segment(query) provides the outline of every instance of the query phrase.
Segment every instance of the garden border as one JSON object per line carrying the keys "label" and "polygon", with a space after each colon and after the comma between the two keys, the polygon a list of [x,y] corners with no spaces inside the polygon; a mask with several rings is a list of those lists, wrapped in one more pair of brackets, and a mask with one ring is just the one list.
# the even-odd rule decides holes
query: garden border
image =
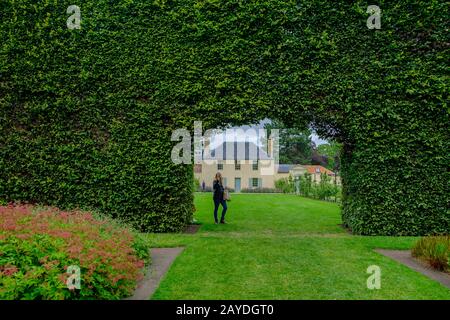
{"label": "garden border", "polygon": [[175,247],[171,248],[151,248],[151,259],[152,263],[147,269],[146,275],[138,284],[136,289],[134,293],[131,297],[126,298],[125,300],[149,300],[158,287],[161,280],[165,275],[168,271],[175,260],[183,251],[185,247]]}
{"label": "garden border", "polygon": [[394,260],[408,267],[413,270],[418,272],[438,282],[444,286],[450,289],[450,275],[446,273],[435,270],[428,266],[424,263],[413,257],[410,250],[395,250],[379,249],[375,249],[376,252],[381,254]]}

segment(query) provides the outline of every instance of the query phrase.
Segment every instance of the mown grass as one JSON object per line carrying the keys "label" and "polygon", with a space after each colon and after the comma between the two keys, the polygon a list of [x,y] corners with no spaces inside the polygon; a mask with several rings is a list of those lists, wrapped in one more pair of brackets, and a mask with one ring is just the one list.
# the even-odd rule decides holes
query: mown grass
{"label": "mown grass", "polygon": [[[157,299],[450,299],[450,290],[436,282],[396,262],[373,251],[373,248],[410,249],[417,239],[413,237],[373,237],[353,236],[339,226],[341,221],[339,205],[304,198],[292,195],[272,194],[234,194],[227,215],[228,225],[214,225],[212,215],[212,200],[210,194],[196,194],[196,218],[203,225],[197,234],[149,234],[148,236],[154,247],[186,246],[186,248],[174,263],[152,298]],[[366,283],[369,276],[366,271],[370,265],[377,265],[382,269],[381,290],[369,290]]]}

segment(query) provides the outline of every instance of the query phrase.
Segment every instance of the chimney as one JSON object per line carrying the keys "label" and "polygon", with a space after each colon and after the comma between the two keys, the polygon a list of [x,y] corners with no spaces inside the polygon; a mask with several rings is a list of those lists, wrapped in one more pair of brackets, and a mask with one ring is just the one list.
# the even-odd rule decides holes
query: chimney
{"label": "chimney", "polygon": [[272,156],[273,148],[273,142],[271,137],[270,136],[267,140],[267,153],[270,158]]}
{"label": "chimney", "polygon": [[210,151],[210,141],[211,137],[203,137],[203,153],[204,157],[206,155],[211,156]]}

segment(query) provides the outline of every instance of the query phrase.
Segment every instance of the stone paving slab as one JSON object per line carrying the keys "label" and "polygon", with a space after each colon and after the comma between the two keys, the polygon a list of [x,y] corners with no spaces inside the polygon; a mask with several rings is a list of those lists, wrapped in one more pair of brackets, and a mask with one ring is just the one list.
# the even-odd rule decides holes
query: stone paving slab
{"label": "stone paving slab", "polygon": [[138,284],[137,288],[132,296],[125,300],[146,300],[150,299],[153,294],[158,287],[160,282],[164,275],[165,275],[176,258],[184,249],[183,247],[176,247],[174,248],[155,248],[151,249],[151,256],[152,262],[150,266],[148,267],[146,275]]}
{"label": "stone paving slab", "polygon": [[410,250],[394,250],[376,249],[375,251],[407,266],[411,269],[420,273],[440,283],[450,289],[450,275],[446,273],[435,270],[423,263],[412,257]]}

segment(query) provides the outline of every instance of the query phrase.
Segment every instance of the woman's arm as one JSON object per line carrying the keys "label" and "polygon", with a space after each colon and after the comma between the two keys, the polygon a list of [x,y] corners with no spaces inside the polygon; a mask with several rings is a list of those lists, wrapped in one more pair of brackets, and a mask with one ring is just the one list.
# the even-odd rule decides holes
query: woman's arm
{"label": "woman's arm", "polygon": [[219,196],[220,192],[220,186],[219,182],[215,180],[213,183],[213,191],[214,195]]}

